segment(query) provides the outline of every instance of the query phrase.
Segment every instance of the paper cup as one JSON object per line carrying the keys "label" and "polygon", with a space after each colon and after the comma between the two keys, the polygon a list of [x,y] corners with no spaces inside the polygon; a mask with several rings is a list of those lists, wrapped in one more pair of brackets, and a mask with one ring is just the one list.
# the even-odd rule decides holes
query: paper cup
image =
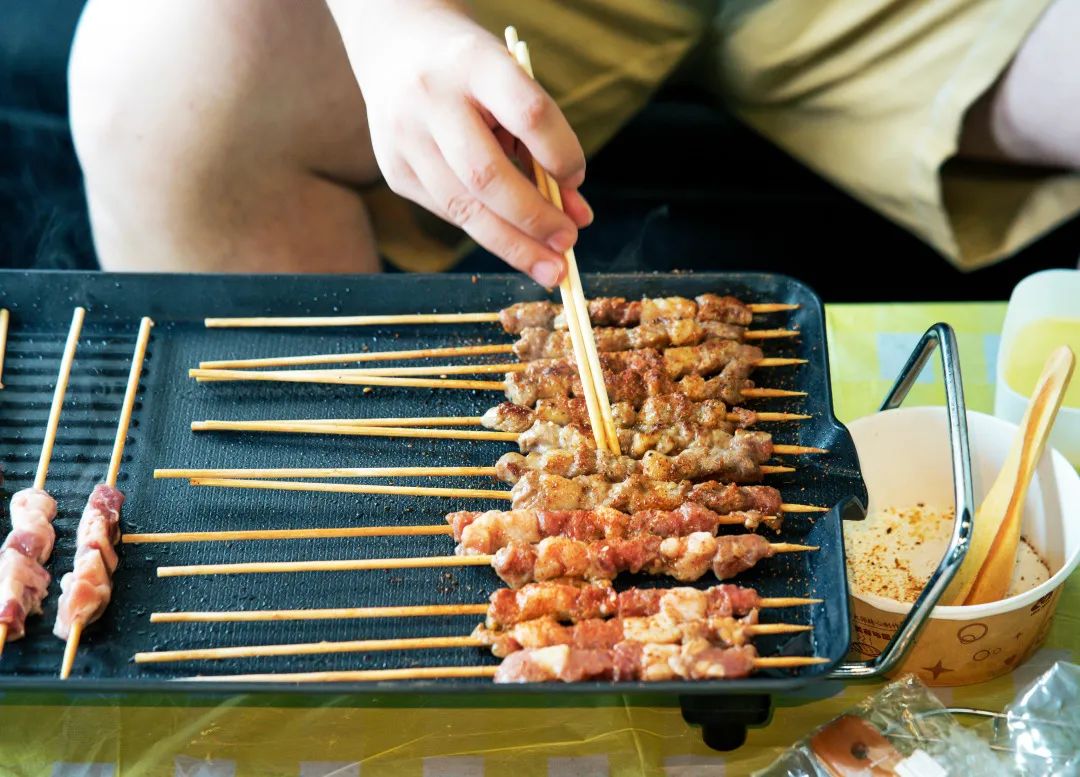
{"label": "paper cup", "polygon": [[[916,673],[927,685],[950,686],[982,682],[1012,671],[1039,647],[1048,632],[1064,581],[1080,562],[1080,476],[1060,453],[1048,450],[1039,465],[1024,506],[1022,535],[1049,566],[1050,578],[1033,589],[1001,601],[973,606],[938,606],[903,662],[892,674]],[[929,510],[945,512],[953,508],[953,490],[945,408],[916,406],[878,413],[849,423],[869,494],[871,515],[888,508],[904,509],[923,504]],[[851,658],[866,660],[880,655],[912,605],[852,589],[853,635]],[[1017,430],[1015,425],[981,413],[967,413],[976,503],[980,503],[1004,462]]]}
{"label": "paper cup", "polygon": [[[1040,272],[1027,277],[1016,286],[1010,298],[1004,322],[996,367],[995,400],[994,415],[1007,421],[1019,423],[1030,401],[1009,385],[1005,377],[1005,366],[1018,333],[1032,322],[1048,318],[1076,318],[1080,313],[1080,271],[1060,269]],[[1076,467],[1080,467],[1080,409],[1063,403],[1050,438],[1050,445],[1057,449]],[[1080,373],[1074,379],[1080,379]]]}

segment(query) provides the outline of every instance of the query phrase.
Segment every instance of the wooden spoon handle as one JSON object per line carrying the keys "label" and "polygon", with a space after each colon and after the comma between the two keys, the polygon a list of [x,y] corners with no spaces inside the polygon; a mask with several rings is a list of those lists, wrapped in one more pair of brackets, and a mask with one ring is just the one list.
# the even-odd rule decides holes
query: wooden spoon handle
{"label": "wooden spoon handle", "polygon": [[1013,486],[1004,516],[984,561],[977,572],[963,604],[970,605],[1005,599],[1013,574],[1019,541],[1025,497],[1036,467],[1041,457],[1072,375],[1075,361],[1072,351],[1065,345],[1054,351],[1047,361],[1036,387],[1021,428],[1023,440],[1019,464],[1015,472]]}

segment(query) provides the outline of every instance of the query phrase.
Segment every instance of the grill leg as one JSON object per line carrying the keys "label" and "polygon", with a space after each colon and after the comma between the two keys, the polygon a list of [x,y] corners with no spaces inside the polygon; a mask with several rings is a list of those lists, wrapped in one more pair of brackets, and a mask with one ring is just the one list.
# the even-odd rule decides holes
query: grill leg
{"label": "grill leg", "polygon": [[767,695],[737,695],[733,696],[680,696],[680,704],[683,718],[688,724],[701,726],[703,742],[710,748],[721,751],[733,751],[744,744],[749,726],[761,726],[768,722],[772,713],[771,697]]}

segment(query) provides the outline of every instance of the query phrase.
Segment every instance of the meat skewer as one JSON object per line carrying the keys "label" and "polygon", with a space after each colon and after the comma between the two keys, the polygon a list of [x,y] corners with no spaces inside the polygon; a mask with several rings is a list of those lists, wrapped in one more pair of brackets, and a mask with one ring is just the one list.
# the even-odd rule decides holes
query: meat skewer
{"label": "meat skewer", "polygon": [[105,482],[95,486],[84,508],[77,530],[77,546],[73,569],[61,578],[61,591],[53,634],[66,642],[60,674],[62,680],[70,676],[84,627],[100,618],[111,600],[113,574],[119,561],[114,546],[120,539],[120,513],[125,497],[116,485],[153,321],[145,316],[141,321]]}
{"label": "meat skewer", "polygon": [[[388,376],[329,371],[275,371],[204,370],[192,369],[188,374],[194,377],[207,377],[215,381],[261,381],[340,385],[435,388],[457,390],[484,390],[503,391],[508,400],[518,405],[533,406],[539,399],[583,396],[578,377],[564,369],[553,369],[544,374],[508,373],[505,381],[494,381]],[[730,370],[708,379],[698,375],[689,375],[676,381],[659,369],[646,370],[604,371],[609,397],[614,402],[629,402],[638,407],[649,397],[680,393],[692,400],[719,399],[729,404],[741,404],[744,400],[762,398],[792,398],[806,396],[805,392],[756,387],[743,375]]]}
{"label": "meat skewer", "polygon": [[[601,365],[608,371],[661,369],[671,378],[680,378],[690,374],[709,375],[719,373],[730,365],[739,365],[732,369],[789,366],[804,364],[806,360],[765,358],[760,348],[735,342],[714,340],[697,345],[660,350],[649,348],[603,353],[600,358]],[[459,365],[359,368],[347,368],[328,371],[351,374],[419,376],[448,374],[521,373],[532,376],[549,374],[552,370],[564,370],[572,364],[573,354],[558,353],[548,357],[539,357],[518,363]],[[308,370],[313,374],[320,370]]]}
{"label": "meat skewer", "polygon": [[[724,344],[733,351],[746,346],[742,343],[797,336],[797,330],[748,330],[738,326],[713,322],[700,322],[690,319],[657,320],[631,328],[599,328],[595,330],[598,350],[609,353],[630,352],[640,349],[654,349],[661,350]],[[540,359],[565,358],[571,353],[565,331],[528,326],[520,333],[517,341],[512,344],[512,352],[520,361],[529,362]]]}
{"label": "meat skewer", "polygon": [[794,598],[762,598],[755,589],[729,584],[720,584],[704,589],[685,587],[659,588],[629,588],[617,593],[610,581],[591,581],[558,580],[528,583],[520,588],[501,588],[491,594],[486,612],[485,628],[495,631],[509,628],[519,623],[546,617],[562,623],[613,617],[645,617],[673,611],[697,618],[742,617],[760,609],[821,603],[820,599]]}
{"label": "meat skewer", "polygon": [[749,676],[759,665],[760,658],[752,645],[725,648],[715,647],[702,640],[685,645],[655,644],[626,640],[609,649],[589,650],[562,645],[516,651],[503,660],[494,675],[495,683],[611,681],[654,681],[734,679]]}
{"label": "meat skewer", "polygon": [[794,468],[764,464],[776,453],[825,453],[822,449],[799,446],[773,445],[768,433],[739,431],[725,440],[717,436],[716,445],[691,445],[675,455],[660,453],[656,448],[644,452],[641,459],[615,455],[582,445],[566,448],[550,448],[525,455],[514,452],[506,453],[492,466],[348,467],[311,468],[160,468],[154,470],[154,478],[237,478],[282,479],[331,477],[347,478],[416,476],[490,476],[513,485],[527,472],[534,471],[570,477],[582,475],[599,475],[612,482],[618,482],[636,474],[657,480],[712,479],[738,483],[759,483],[764,475],[795,472]]}
{"label": "meat skewer", "polygon": [[[570,355],[568,335],[565,331],[530,327],[523,330],[515,343],[446,347],[392,351],[376,351],[201,361],[198,367],[206,369],[235,369],[412,360],[444,357],[501,354],[515,354],[522,362],[542,358],[561,358]],[[595,328],[594,332],[598,352],[626,351],[641,348],[666,348],[700,344],[712,340],[748,341],[752,342],[798,336],[798,331],[781,329],[749,330],[737,325],[714,322],[701,322],[691,319],[656,320],[631,328]],[[801,363],[806,360],[785,360],[789,363]]]}
{"label": "meat skewer", "polygon": [[[397,680],[423,680],[457,678],[495,678],[501,667],[485,665],[479,666],[414,667],[371,670],[344,670],[289,673],[272,673],[228,675],[198,675],[182,679],[189,682],[287,683],[382,682]],[[796,669],[828,663],[828,659],[816,657],[786,656],[754,657],[751,664],[752,670],[775,669]],[[547,650],[560,651],[564,646],[560,646]]]}
{"label": "meat skewer", "polygon": [[578,539],[602,539],[608,537],[622,537],[643,532],[679,536],[699,531],[717,532],[719,526],[739,526],[754,532],[761,524],[778,532],[782,522],[780,518],[751,511],[720,514],[693,503],[688,503],[673,511],[647,511],[630,515],[609,508],[569,511],[490,511],[482,512],[460,511],[446,515],[447,524],[288,529],[234,530],[124,534],[121,541],[127,544],[187,542],[315,539],[353,537],[452,535],[455,541],[468,547],[474,553],[492,553],[508,541],[503,537],[535,542],[547,536],[563,535]]}
{"label": "meat skewer", "polygon": [[85,314],[81,306],[74,310],[58,372],[41,452],[33,486],[16,492],[12,497],[9,510],[12,528],[0,549],[0,652],[7,641],[22,638],[25,633],[25,620],[28,615],[39,613],[51,578],[44,566],[51,554],[55,540],[55,530],[52,524],[57,512],[56,500],[44,490],[72,366]]}
{"label": "meat skewer", "polygon": [[517,650],[564,643],[579,649],[610,649],[623,640],[623,633],[651,633],[658,644],[680,644],[692,635],[707,635],[714,645],[737,646],[747,644],[754,636],[787,634],[810,631],[812,627],[798,624],[765,624],[728,618],[715,618],[672,625],[662,622],[650,626],[646,621],[659,621],[654,618],[614,619],[566,626],[545,620],[521,624],[508,633],[490,633],[480,626],[469,636],[372,639],[221,647],[138,652],[133,657],[135,663],[159,663],[305,655],[320,655],[375,651],[491,647],[493,655],[501,658]]}
{"label": "meat skewer", "polygon": [[[346,374],[330,371],[319,371],[315,376],[300,370],[279,372],[220,370],[195,370],[188,371],[192,377],[208,377],[215,381],[262,381],[313,384],[427,388],[458,390],[480,390],[503,391],[509,400],[517,404],[533,405],[540,398],[581,396],[580,385],[569,376],[552,376],[541,386],[532,385],[511,373],[506,381],[494,381]],[[614,392],[615,402],[626,401],[641,404],[647,397],[681,392],[693,400],[720,399],[731,404],[738,404],[748,399],[805,397],[806,392],[754,387],[747,380],[729,381],[721,375],[708,380],[694,374],[675,382],[658,370],[643,372],[629,372],[616,376],[606,372],[605,379],[621,378]],[[609,382],[609,397],[614,390]]]}
{"label": "meat skewer", "polygon": [[334,493],[347,493],[494,499],[511,501],[515,509],[594,509],[598,507],[611,507],[627,512],[657,509],[676,510],[685,502],[696,502],[719,513],[754,511],[767,515],[776,515],[782,512],[814,513],[827,512],[828,507],[786,503],[781,503],[778,490],[764,486],[739,486],[708,481],[695,484],[688,482],[649,481],[641,476],[633,476],[617,484],[611,484],[591,476],[569,479],[529,472],[511,491],[459,488],[400,486],[376,484],[346,484],[315,482],[242,479],[193,478],[188,482],[195,486]]}
{"label": "meat skewer", "polygon": [[[518,334],[523,328],[540,326],[550,328],[563,327],[561,305],[548,301],[514,303],[498,312],[307,317],[221,317],[204,319],[206,328],[349,326],[446,323],[499,323],[508,334]],[[746,326],[754,315],[795,310],[800,306],[780,303],[745,304],[734,298],[704,293],[693,300],[677,297],[635,300],[616,297],[595,298],[588,301],[589,318],[593,326],[630,326],[659,319],[692,318],[701,321],[714,321]]]}
{"label": "meat skewer", "polygon": [[481,624],[471,634],[483,645],[491,647],[494,656],[501,658],[519,650],[564,645],[577,649],[611,649],[624,640],[661,644],[680,644],[703,639],[715,646],[739,646],[747,644],[756,636],[795,633],[810,631],[812,627],[796,624],[759,624],[756,611],[741,619],[728,616],[696,618],[666,612],[648,616],[618,616],[607,619],[586,619],[565,625],[551,618],[541,618],[523,622],[502,630],[492,630]]}
{"label": "meat skewer", "polygon": [[[600,354],[599,362],[608,370],[633,369],[662,369],[673,379],[691,374],[708,375],[718,373],[730,364],[746,364],[755,369],[803,365],[807,360],[798,358],[765,358],[757,347],[724,341],[711,341],[700,345],[671,348],[661,352],[651,348]],[[573,354],[558,354],[520,363],[458,364],[442,365],[320,369],[268,371],[263,374],[277,375],[300,372],[312,378],[321,375],[403,376],[433,376],[523,373],[530,374],[552,369],[564,364],[575,364]],[[188,371],[200,382],[210,382],[235,378],[217,378],[219,371],[199,367]]]}
{"label": "meat skewer", "polygon": [[[153,470],[156,479],[224,478],[255,479],[417,477],[453,477],[457,476],[494,477],[513,486],[527,470],[572,477],[597,473],[612,482],[619,482],[634,473],[656,478],[655,473],[662,471],[680,479],[718,478],[726,482],[741,483],[759,483],[764,475],[791,473],[797,471],[793,467],[777,465],[713,465],[709,460],[686,457],[699,451],[691,448],[675,457],[659,454],[645,461],[652,469],[640,460],[606,454],[601,459],[599,451],[587,448],[588,458],[582,458],[579,451],[556,449],[526,456],[515,453],[504,454],[495,466],[444,466],[285,468],[165,468]],[[702,455],[722,458],[724,448],[701,449]]]}
{"label": "meat skewer", "polygon": [[[243,427],[247,431],[263,431],[275,433],[294,433],[425,439],[452,439],[482,441],[516,442],[521,453],[541,453],[555,449],[593,449],[594,444],[591,437],[578,425],[560,426],[551,422],[537,421],[523,433],[437,428],[344,425],[278,423],[267,429]],[[709,429],[690,423],[678,423],[651,432],[623,429],[617,432],[620,445],[631,459],[643,458],[649,451],[670,455],[691,448],[728,447],[732,435],[723,429]],[[777,455],[826,454],[827,450],[808,446],[777,444],[771,449]]]}
{"label": "meat skewer", "polygon": [[488,628],[504,628],[519,622],[544,617],[565,621],[620,615],[649,615],[660,612],[663,596],[679,597],[672,605],[685,608],[696,607],[709,616],[746,615],[752,610],[807,606],[823,603],[821,599],[794,597],[761,597],[752,589],[729,584],[716,585],[703,590],[691,588],[630,588],[617,594],[609,581],[551,581],[527,584],[519,589],[500,588],[492,594],[488,604],[470,604],[321,608],[282,610],[237,610],[190,612],[155,612],[150,615],[150,623],[255,622],[304,620],[329,620],[412,617],[432,617],[486,615],[485,623]]}
{"label": "meat skewer", "polygon": [[[800,359],[765,359],[760,348],[731,341],[712,340],[698,345],[669,348],[662,351],[650,348],[603,353],[597,358],[605,371],[618,372],[629,369],[641,371],[657,369],[674,379],[693,374],[706,375],[716,374],[730,367],[731,371],[748,374],[753,368],[798,365],[806,362]],[[534,379],[556,372],[560,374],[577,374],[577,359],[572,352],[517,363],[320,369],[259,371],[263,376],[304,375],[312,378],[324,375],[407,376],[438,376],[467,374],[522,373]],[[191,368],[188,373],[200,381],[235,380],[235,377],[223,377],[240,371]]]}
{"label": "meat skewer", "polygon": [[524,543],[512,543],[494,555],[445,556],[384,559],[354,559],[275,562],[248,562],[158,567],[157,577],[175,577],[223,574],[274,574],[302,572],[359,571],[382,569],[428,568],[490,565],[510,587],[519,587],[528,582],[574,577],[591,580],[612,579],[621,572],[643,572],[656,575],[664,574],[681,581],[697,580],[711,569],[721,580],[748,569],[760,560],[781,553],[815,551],[817,547],[787,543],[769,543],[758,535],[730,535],[717,537],[705,532],[698,532],[685,537],[663,538],[653,535],[642,535],[611,543],[586,543],[559,537],[547,538],[535,546]]}
{"label": "meat skewer", "polygon": [[[717,536],[707,532],[696,532],[682,537],[664,537],[653,534],[638,534],[616,541],[584,542],[563,537],[549,537],[536,544],[512,542],[500,549],[490,560],[497,575],[513,589],[528,583],[565,578],[592,580],[611,580],[623,572],[670,576],[682,583],[698,580],[711,570],[719,580],[728,579],[755,566],[759,560],[771,557],[778,553],[814,551],[816,547],[786,543],[771,543],[755,534]],[[486,558],[483,554],[465,558]]]}
{"label": "meat skewer", "polygon": [[[308,425],[416,427],[479,426],[498,431],[523,432],[539,419],[561,425],[588,423],[583,401],[574,398],[540,399],[533,408],[503,402],[490,408],[481,416],[450,416],[375,418],[299,419],[277,419],[234,421],[208,420],[191,422],[192,431],[271,431],[274,427],[303,424]],[[805,414],[758,412],[743,408],[729,408],[720,400],[693,401],[680,394],[648,397],[639,409],[628,403],[612,404],[613,419],[617,428],[653,431],[681,422],[690,422],[706,428],[721,428],[729,431],[752,426],[758,423],[798,421],[812,418]]]}
{"label": "meat skewer", "polygon": [[446,518],[457,546],[456,551],[460,555],[492,554],[513,543],[535,544],[548,537],[562,537],[585,542],[621,540],[645,534],[667,537],[679,537],[701,532],[716,534],[720,526],[740,526],[752,532],[761,524],[778,531],[781,523],[778,517],[753,511],[743,511],[720,514],[694,503],[686,503],[676,510],[648,510],[631,514],[608,508],[589,510],[561,510],[461,511],[449,513]]}

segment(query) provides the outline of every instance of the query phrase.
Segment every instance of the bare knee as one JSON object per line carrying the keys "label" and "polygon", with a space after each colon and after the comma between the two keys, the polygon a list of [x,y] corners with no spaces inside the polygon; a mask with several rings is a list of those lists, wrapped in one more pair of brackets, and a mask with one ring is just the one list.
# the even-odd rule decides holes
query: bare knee
{"label": "bare knee", "polygon": [[[266,242],[281,247],[276,269],[295,268],[300,259],[283,253],[303,244],[296,232],[324,217],[326,229],[351,230],[370,240],[362,202],[347,186],[368,183],[378,177],[358,91],[342,51],[342,78],[334,73],[334,54],[327,54],[326,32],[337,33],[330,19],[310,18],[312,8],[328,15],[321,3],[270,4],[255,0],[142,0],[89,0],[69,60],[71,129],[84,174],[98,254],[107,269],[131,269],[132,257],[158,257],[160,269],[215,269],[211,266],[183,267],[179,263],[196,255],[210,262],[241,260],[244,252],[267,258]],[[347,102],[356,93],[355,122],[325,122],[326,101]],[[327,242],[325,253],[367,250],[343,233],[337,243]],[[280,212],[282,200],[293,203],[291,212]]]}

